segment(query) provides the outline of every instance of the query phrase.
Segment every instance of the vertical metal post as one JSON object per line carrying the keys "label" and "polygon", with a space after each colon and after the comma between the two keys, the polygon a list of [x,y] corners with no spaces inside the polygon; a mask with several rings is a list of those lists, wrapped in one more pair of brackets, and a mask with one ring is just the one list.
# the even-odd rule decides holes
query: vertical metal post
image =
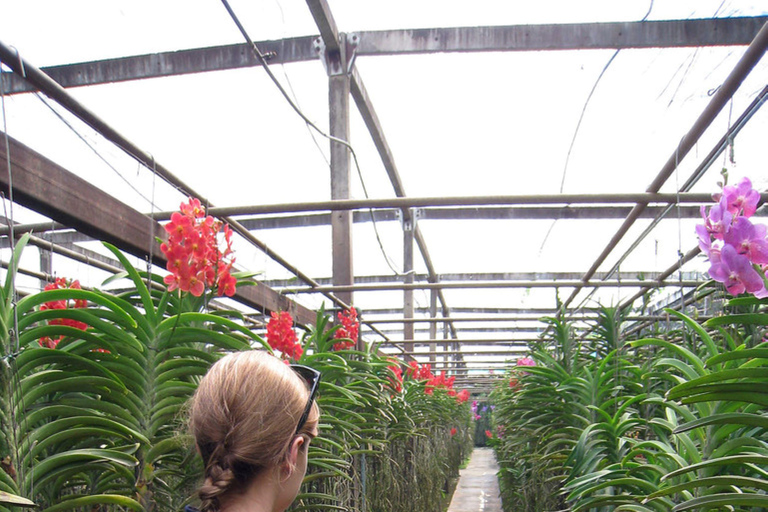
{"label": "vertical metal post", "polygon": [[[329,107],[330,135],[335,138],[349,142],[349,106],[350,82],[344,50],[344,36],[340,33],[341,51],[326,53],[326,64],[329,76]],[[334,211],[331,216],[332,240],[332,281],[334,285],[354,285],[354,277],[352,261],[352,211]],[[331,176],[331,199],[350,199],[350,158],[348,146],[332,140],[330,144]],[[353,304],[352,292],[337,292],[338,297],[347,304]]]}
{"label": "vertical metal post", "polygon": [[[432,321],[429,325],[429,339],[433,340],[430,344],[430,362],[434,368],[436,360],[436,354],[437,322]],[[437,300],[438,290],[432,289],[430,292],[430,318],[433,319],[437,317]]]}
{"label": "vertical metal post", "polygon": [[[413,259],[414,255],[413,251],[414,245],[414,225],[415,219],[413,215],[408,216],[404,215],[403,225],[404,243],[403,276],[404,284],[414,284]],[[414,352],[414,335],[415,331],[413,322],[404,322],[404,346],[406,352]],[[406,288],[404,291],[404,319],[409,320],[414,318],[413,288]]]}
{"label": "vertical metal post", "polygon": [[[450,345],[448,341],[450,337],[450,322],[443,322],[443,340],[445,340],[443,344],[443,351],[449,351],[449,347]],[[448,369],[454,366],[448,362],[453,361],[455,357],[454,355],[450,355],[445,357],[444,359],[447,363],[443,365]]]}
{"label": "vertical metal post", "polygon": [[[52,251],[47,248],[40,247],[39,250],[40,268],[40,272],[50,276],[52,273]],[[48,283],[44,280],[40,279],[40,286],[42,290]],[[46,234],[41,237],[45,238]]]}

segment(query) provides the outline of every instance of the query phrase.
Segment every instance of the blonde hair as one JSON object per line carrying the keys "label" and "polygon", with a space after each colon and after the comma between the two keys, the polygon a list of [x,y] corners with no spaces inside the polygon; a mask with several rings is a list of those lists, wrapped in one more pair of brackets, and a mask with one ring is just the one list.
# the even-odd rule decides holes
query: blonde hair
{"label": "blonde hair", "polygon": [[220,509],[220,497],[228,492],[243,489],[257,473],[265,469],[278,467],[286,458],[292,440],[298,435],[311,435],[317,425],[320,413],[315,403],[305,424],[298,433],[294,433],[309,397],[307,386],[303,379],[281,360],[263,351],[253,350],[227,355],[214,364],[202,380],[192,399],[190,410],[189,426],[205,465],[205,480],[198,493],[202,503],[201,511],[214,512]]}

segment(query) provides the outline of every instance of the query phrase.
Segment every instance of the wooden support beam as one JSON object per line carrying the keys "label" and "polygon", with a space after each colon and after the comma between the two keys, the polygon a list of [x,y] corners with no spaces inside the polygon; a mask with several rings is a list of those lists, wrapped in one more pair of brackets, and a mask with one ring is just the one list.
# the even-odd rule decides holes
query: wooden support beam
{"label": "wooden support beam", "polygon": [[[73,228],[94,239],[108,242],[137,257],[146,258],[151,247],[154,258],[161,264],[165,263],[155,237],[165,238],[165,230],[154,220],[118,201],[91,184],[12,138],[8,136],[13,184],[12,195],[14,202]],[[0,185],[6,198],[10,197],[6,147],[0,143]]]}
{"label": "wooden support beam", "polygon": [[[155,221],[112,197],[98,188],[12,138],[8,137],[9,143],[14,202],[24,206],[84,233],[94,239],[106,241],[126,252],[142,259],[149,259],[151,250],[153,263],[163,267],[165,260],[155,237],[165,237],[165,229]],[[297,322],[306,325],[313,324],[315,320],[314,312],[294,302],[264,285],[240,287],[235,299],[254,309],[271,311],[290,310]],[[0,144],[0,188],[6,197],[10,196],[8,178],[9,174],[5,144]]]}
{"label": "wooden support beam", "polygon": [[[735,17],[727,18],[630,22],[479,27],[431,28],[414,30],[356,31],[359,43],[357,55],[368,56],[443,52],[524,51],[710,46],[748,45],[768,17]],[[47,67],[42,69],[64,87],[73,87],[255,66],[259,65],[246,43],[205,48],[190,49]],[[255,43],[263,55],[272,55],[270,62],[277,64],[312,60],[318,56],[314,46],[317,35],[311,35],[272,41],[260,41]],[[4,77],[7,85],[6,94],[33,91],[34,87],[18,76],[8,74]],[[338,31],[335,25],[320,29],[323,40],[338,41]],[[308,0],[310,10],[321,13],[328,8],[324,1]]]}

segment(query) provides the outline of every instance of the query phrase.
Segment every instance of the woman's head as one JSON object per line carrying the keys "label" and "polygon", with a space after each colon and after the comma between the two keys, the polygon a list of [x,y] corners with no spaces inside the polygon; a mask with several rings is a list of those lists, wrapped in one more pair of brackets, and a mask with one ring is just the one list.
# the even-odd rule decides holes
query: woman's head
{"label": "woman's head", "polygon": [[[219,509],[220,499],[230,494],[243,491],[254,478],[265,470],[278,469],[290,460],[291,449],[297,445],[305,451],[308,441],[316,433],[319,414],[317,406],[313,404],[305,424],[296,432],[297,425],[309,399],[309,392],[306,382],[284,362],[266,352],[255,350],[235,353],[226,356],[213,365],[201,382],[193,398],[190,413],[190,428],[205,465],[205,481],[199,492],[204,512]],[[304,442],[294,440],[300,435]]]}

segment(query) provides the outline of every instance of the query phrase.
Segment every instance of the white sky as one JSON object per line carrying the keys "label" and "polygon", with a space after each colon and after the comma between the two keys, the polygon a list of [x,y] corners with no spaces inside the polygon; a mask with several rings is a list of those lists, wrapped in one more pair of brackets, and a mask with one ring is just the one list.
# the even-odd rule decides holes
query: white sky
{"label": "white sky", "polygon": [[[568,148],[587,96],[614,51],[593,51],[419,55],[359,58],[356,62],[391,147],[408,196],[443,196],[559,193]],[[317,144],[260,68],[254,68],[73,89],[73,95],[182,179],[219,206],[329,200],[328,143],[317,136]],[[623,50],[609,67],[590,102],[569,160],[564,193],[644,192],[745,49],[728,48]],[[36,66],[41,66],[241,42],[241,36],[219,1],[82,1],[0,0],[0,38]],[[437,273],[466,272],[586,271],[622,221],[558,221],[541,247],[552,221],[426,221],[421,224]],[[384,29],[641,20],[652,4],[647,1],[406,1],[372,2],[328,0],[341,32]],[[150,211],[152,175],[59,107],[54,107],[123,176],[122,180],[34,95],[6,97],[8,133],[141,211]],[[298,0],[230,1],[252,38],[263,41],[318,33],[305,2]],[[330,227],[259,232],[255,234],[310,276],[330,277]],[[620,268],[624,272],[663,271],[696,243],[692,222],[673,219],[660,225]],[[272,67],[309,118],[327,128],[327,79],[320,61]],[[648,20],[768,14],[768,0],[656,0]],[[768,187],[767,111],[760,111],[736,141],[735,164],[728,164],[734,181],[746,174],[762,189]],[[450,291],[444,292],[451,307],[554,307],[553,291]],[[361,119],[353,107],[350,139],[358,154],[365,183],[372,197],[391,197],[394,193]],[[368,224],[354,227],[354,267],[357,275],[391,275]],[[681,184],[729,126],[729,108],[725,109],[662,191],[673,191],[676,177]],[[763,59],[734,97],[731,116],[734,120],[768,81],[768,64]],[[239,244],[238,264],[269,279],[289,277],[285,271],[259,253]],[[389,258],[402,266],[402,231],[397,223],[377,224]],[[402,293],[357,293],[355,301],[360,309],[402,305]],[[154,209],[175,209],[182,197],[157,181]],[[647,223],[639,222],[600,270],[607,270]],[[634,290],[605,290],[594,296],[605,304],[616,303]],[[714,192],[719,163],[693,190]],[[98,282],[104,274],[78,265],[65,269]],[[15,216],[25,222],[36,218],[16,207]],[[418,305],[429,305],[427,292],[416,292]],[[309,307],[318,307],[321,298],[301,297]],[[354,176],[354,197],[363,197],[358,177]],[[707,269],[698,260],[684,270]],[[416,271],[426,271],[417,254]],[[125,186],[129,180],[144,197]],[[26,257],[34,270],[37,257]]]}

